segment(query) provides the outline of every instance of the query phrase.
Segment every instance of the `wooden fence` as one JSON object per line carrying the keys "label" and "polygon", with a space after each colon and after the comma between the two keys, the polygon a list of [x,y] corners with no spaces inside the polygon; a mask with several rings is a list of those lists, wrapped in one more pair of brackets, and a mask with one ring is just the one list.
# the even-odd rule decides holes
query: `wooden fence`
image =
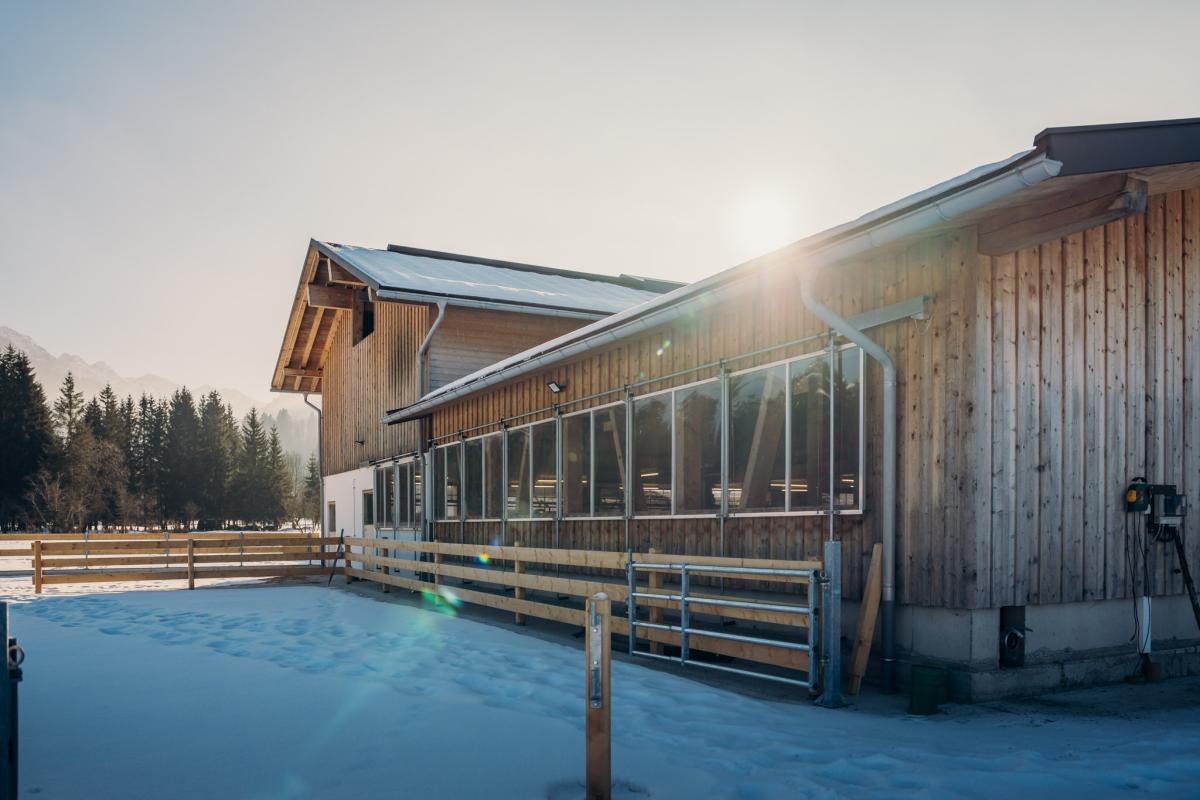
{"label": "wooden fence", "polygon": [[[478,605],[512,612],[518,623],[527,615],[585,628],[584,599],[603,591],[611,601],[624,604],[628,600],[627,553],[512,546],[489,546],[347,537],[346,548],[363,548],[347,553],[345,575],[390,586],[433,592]],[[689,649],[800,671],[808,670],[809,653],[784,647],[711,637],[698,631],[689,635]],[[780,633],[781,641],[790,635],[807,641],[807,616],[791,612],[703,604],[703,594],[692,593],[689,608],[694,615],[767,624]],[[820,571],[822,562],[671,555],[653,552],[633,554],[637,563],[666,564],[685,562],[696,565]],[[638,627],[638,640],[650,642],[654,649],[679,645],[679,633]],[[649,621],[660,622],[664,613],[679,613],[679,601],[638,599],[638,608],[649,609]],[[662,589],[665,571],[647,571],[648,585],[638,585],[635,591]],[[803,583],[808,579],[796,576],[762,576],[757,579],[778,584]],[[555,574],[556,567],[582,568],[599,573],[598,577]],[[612,620],[611,633],[628,637],[629,627],[626,617],[616,616]],[[549,598],[568,597],[575,606],[530,599],[529,592],[538,592]],[[744,588],[743,594],[727,589],[719,598],[712,589],[711,599],[751,598]],[[397,551],[428,556],[429,560],[394,557]],[[793,604],[797,598],[791,594],[784,600],[772,598],[774,604]],[[451,589],[442,583],[446,577],[462,581]],[[730,585],[746,576],[727,573]],[[484,590],[488,584],[499,591]],[[463,583],[480,586],[468,589]],[[722,578],[719,572],[707,576]]]}
{"label": "wooden fence", "polygon": [[79,534],[45,540],[47,535],[37,535],[28,548],[0,549],[0,556],[30,556],[35,593],[41,593],[44,585],[131,581],[187,580],[189,588],[194,588],[196,580],[218,578],[294,577],[327,574],[337,569],[336,563],[341,557],[338,538],[274,533],[226,533],[176,534],[168,538],[135,539],[119,534],[98,534],[84,539]]}

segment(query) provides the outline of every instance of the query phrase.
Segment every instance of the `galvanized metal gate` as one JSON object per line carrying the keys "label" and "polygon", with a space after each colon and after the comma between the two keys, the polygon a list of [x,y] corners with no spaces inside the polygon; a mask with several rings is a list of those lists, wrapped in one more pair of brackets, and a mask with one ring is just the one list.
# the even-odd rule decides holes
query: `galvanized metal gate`
{"label": "galvanized metal gate", "polygon": [[[798,686],[819,695],[819,704],[834,707],[843,705],[840,689],[840,610],[841,596],[840,543],[827,541],[822,570],[802,570],[727,566],[703,564],[636,562],[630,553],[627,569],[628,595],[629,655],[668,661]],[[698,660],[691,656],[689,639],[692,635],[805,652],[809,655],[804,677],[792,677]],[[691,605],[748,609],[796,615],[807,619],[807,642],[799,642],[738,634],[694,626]],[[692,595],[691,577],[697,575],[737,576],[752,579],[757,576],[806,578],[807,594],[805,605],[782,604],[742,597],[736,599]],[[638,629],[666,631],[679,634],[679,656],[669,656],[638,648]],[[638,620],[639,600],[678,603],[679,621],[677,625]],[[678,576],[678,592],[639,589],[637,578],[643,572],[667,572]]]}

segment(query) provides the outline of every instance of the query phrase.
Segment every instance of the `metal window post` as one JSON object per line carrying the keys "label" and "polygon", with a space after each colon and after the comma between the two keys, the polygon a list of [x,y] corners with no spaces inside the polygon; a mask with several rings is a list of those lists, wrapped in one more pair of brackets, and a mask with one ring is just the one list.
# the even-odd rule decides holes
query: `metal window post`
{"label": "metal window post", "polygon": [[821,606],[822,619],[820,623],[823,636],[821,640],[820,661],[822,667],[821,682],[821,694],[817,701],[818,705],[830,708],[845,706],[841,691],[841,625],[840,618],[842,594],[841,575],[841,543],[837,541],[827,541],[824,546],[824,596]]}
{"label": "metal window post", "polygon": [[[561,541],[562,497],[563,468],[562,459],[562,418],[561,409],[556,405],[554,411],[555,449],[555,482],[554,529],[554,548],[559,549]],[[556,565],[556,575],[560,572],[560,565]]]}
{"label": "metal window post", "polygon": [[828,342],[829,420],[829,441],[828,490],[829,494],[828,503],[828,541],[834,540],[835,526],[834,518],[836,513],[835,497],[835,485],[836,475],[834,457],[836,447],[835,428],[835,417],[836,411],[835,400],[836,386],[835,365],[836,353],[833,334],[830,334]]}
{"label": "metal window post", "polygon": [[[728,513],[729,452],[730,409],[729,394],[729,375],[724,359],[720,364],[720,419],[721,431],[720,464],[719,534],[719,555],[725,557],[725,530]],[[724,590],[724,578],[720,582],[720,588]]]}
{"label": "metal window post", "polygon": [[501,506],[500,510],[501,528],[501,543],[508,546],[508,495],[509,491],[508,476],[508,428],[502,421],[500,425],[501,447],[501,495],[500,500]]}
{"label": "metal window post", "polygon": [[634,492],[633,485],[636,467],[633,449],[634,415],[633,410],[633,400],[629,385],[624,386],[625,432],[625,447],[624,460],[625,464],[624,487],[624,528],[625,548],[628,552],[631,548],[631,520],[634,506],[633,501]]}
{"label": "metal window post", "polygon": [[466,478],[465,435],[460,432],[460,440],[457,445],[458,453],[458,488],[457,507],[460,535],[460,544],[465,544],[466,500]]}

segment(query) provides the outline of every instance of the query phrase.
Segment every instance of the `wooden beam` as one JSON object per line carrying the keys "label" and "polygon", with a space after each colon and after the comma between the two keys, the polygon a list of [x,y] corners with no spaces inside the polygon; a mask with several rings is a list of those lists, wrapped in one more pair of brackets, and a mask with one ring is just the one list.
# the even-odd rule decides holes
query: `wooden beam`
{"label": "wooden beam", "polygon": [[1084,181],[1068,189],[1031,203],[1002,211],[981,221],[978,226],[980,252],[987,255],[998,256],[1072,234],[1145,211],[1149,186],[1146,181],[1126,174],[1115,174]]}
{"label": "wooden beam", "polygon": [[323,373],[322,369],[318,368],[308,369],[302,368],[286,367],[282,370],[285,378],[289,377],[300,378],[321,378]]}
{"label": "wooden beam", "polygon": [[328,308],[342,310],[351,310],[354,306],[357,291],[347,288],[320,286],[310,284],[307,288],[307,301],[310,306],[316,308]]}
{"label": "wooden beam", "polygon": [[340,266],[327,259],[326,261],[328,282],[331,284],[338,284],[355,287],[365,287],[365,283]]}

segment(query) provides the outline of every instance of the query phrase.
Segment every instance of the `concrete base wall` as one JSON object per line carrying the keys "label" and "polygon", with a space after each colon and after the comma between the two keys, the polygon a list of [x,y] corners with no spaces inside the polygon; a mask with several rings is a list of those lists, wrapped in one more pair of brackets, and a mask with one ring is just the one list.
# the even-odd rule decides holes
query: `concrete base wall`
{"label": "concrete base wall", "polygon": [[[952,700],[973,701],[1032,694],[1063,688],[1121,681],[1135,672],[1138,665],[1133,600],[1119,600],[1033,606],[1025,607],[1026,650],[1024,667],[1000,668],[1000,609],[959,610],[902,606],[897,609],[897,644],[901,685],[906,688],[909,669],[914,663],[944,666],[950,670]],[[1152,658],[1163,665],[1166,676],[1200,674],[1200,633],[1187,596],[1155,597],[1152,602]],[[846,603],[843,612],[844,638],[852,643],[858,614],[857,603]],[[878,674],[879,641],[877,629],[868,681]]]}
{"label": "concrete base wall", "polygon": [[368,467],[330,475],[324,478],[326,508],[323,512],[326,525],[328,522],[328,506],[330,502],[336,503],[336,522],[337,530],[331,531],[326,535],[336,536],[343,532],[347,536],[362,536],[364,532],[362,512],[362,491],[373,490],[374,470]]}

